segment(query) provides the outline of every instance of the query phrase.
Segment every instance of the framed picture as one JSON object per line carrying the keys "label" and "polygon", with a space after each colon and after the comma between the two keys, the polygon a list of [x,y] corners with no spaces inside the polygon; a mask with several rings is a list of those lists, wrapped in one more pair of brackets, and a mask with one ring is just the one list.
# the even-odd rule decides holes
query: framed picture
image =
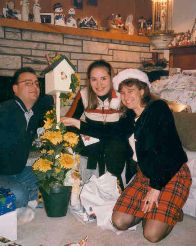
{"label": "framed picture", "polygon": [[52,13],[40,13],[41,23],[55,24],[54,23],[54,14]]}
{"label": "framed picture", "polygon": [[88,0],[88,4],[90,5],[97,6],[97,0]]}
{"label": "framed picture", "polygon": [[83,0],[73,0],[73,4],[75,8],[82,9],[83,7]]}

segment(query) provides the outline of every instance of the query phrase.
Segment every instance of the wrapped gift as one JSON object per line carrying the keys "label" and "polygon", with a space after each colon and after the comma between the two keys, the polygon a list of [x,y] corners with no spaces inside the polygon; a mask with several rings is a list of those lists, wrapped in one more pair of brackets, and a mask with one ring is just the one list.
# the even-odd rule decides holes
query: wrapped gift
{"label": "wrapped gift", "polygon": [[[9,242],[9,240],[13,241],[17,240],[17,213],[16,211],[12,211],[0,216],[0,245],[5,245],[1,243],[4,242],[6,242],[5,246],[6,245],[19,245],[11,242]],[[6,239],[8,240],[3,240],[3,238],[2,237],[8,238]]]}
{"label": "wrapped gift", "polygon": [[14,194],[9,190],[11,189],[6,189],[2,187],[0,187],[0,215],[2,215],[15,210],[16,209],[16,205],[15,204],[16,198]]}

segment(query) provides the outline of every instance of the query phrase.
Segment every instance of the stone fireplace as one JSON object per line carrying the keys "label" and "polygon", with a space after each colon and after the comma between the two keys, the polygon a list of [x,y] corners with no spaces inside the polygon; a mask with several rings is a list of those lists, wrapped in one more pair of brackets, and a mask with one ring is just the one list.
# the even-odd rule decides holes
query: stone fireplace
{"label": "stone fireplace", "polygon": [[[57,53],[63,54],[69,58],[76,67],[81,79],[81,85],[85,85],[87,66],[93,61],[99,59],[104,59],[112,64],[115,73],[126,68],[138,68],[141,66],[141,62],[146,59],[152,59],[152,55],[148,38],[144,37],[140,37],[135,35],[131,36],[123,33],[112,33],[93,30],[88,30],[62,27],[49,24],[43,24],[7,19],[0,19],[0,76],[3,76],[1,84],[8,80],[18,68],[25,66],[30,66],[36,70],[40,74],[42,70],[46,68],[47,64],[46,55],[53,56]],[[0,85],[1,88],[5,86]]]}

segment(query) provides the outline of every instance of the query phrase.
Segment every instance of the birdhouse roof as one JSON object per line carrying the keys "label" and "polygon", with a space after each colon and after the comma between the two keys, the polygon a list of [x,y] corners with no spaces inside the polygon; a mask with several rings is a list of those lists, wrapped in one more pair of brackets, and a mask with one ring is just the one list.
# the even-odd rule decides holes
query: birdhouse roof
{"label": "birdhouse roof", "polygon": [[64,60],[68,61],[67,62],[76,73],[76,69],[75,67],[66,56],[62,55],[58,55],[54,57],[51,61],[51,63],[47,68],[43,70],[42,74],[45,74],[49,72],[55,68]]}

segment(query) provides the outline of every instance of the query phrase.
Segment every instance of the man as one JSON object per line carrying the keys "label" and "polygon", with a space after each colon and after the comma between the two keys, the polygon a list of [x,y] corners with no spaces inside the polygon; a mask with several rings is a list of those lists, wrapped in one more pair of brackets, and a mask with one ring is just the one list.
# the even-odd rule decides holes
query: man
{"label": "man", "polygon": [[31,167],[26,165],[31,146],[36,134],[37,128],[41,126],[45,112],[51,109],[54,103],[52,96],[46,96],[40,97],[40,91],[39,82],[35,72],[31,67],[23,67],[15,72],[12,83],[12,87],[14,94],[14,98],[10,100],[0,103],[0,187],[9,188],[16,196],[16,208],[26,207],[29,201],[37,199],[38,191],[35,175],[33,173]]}

